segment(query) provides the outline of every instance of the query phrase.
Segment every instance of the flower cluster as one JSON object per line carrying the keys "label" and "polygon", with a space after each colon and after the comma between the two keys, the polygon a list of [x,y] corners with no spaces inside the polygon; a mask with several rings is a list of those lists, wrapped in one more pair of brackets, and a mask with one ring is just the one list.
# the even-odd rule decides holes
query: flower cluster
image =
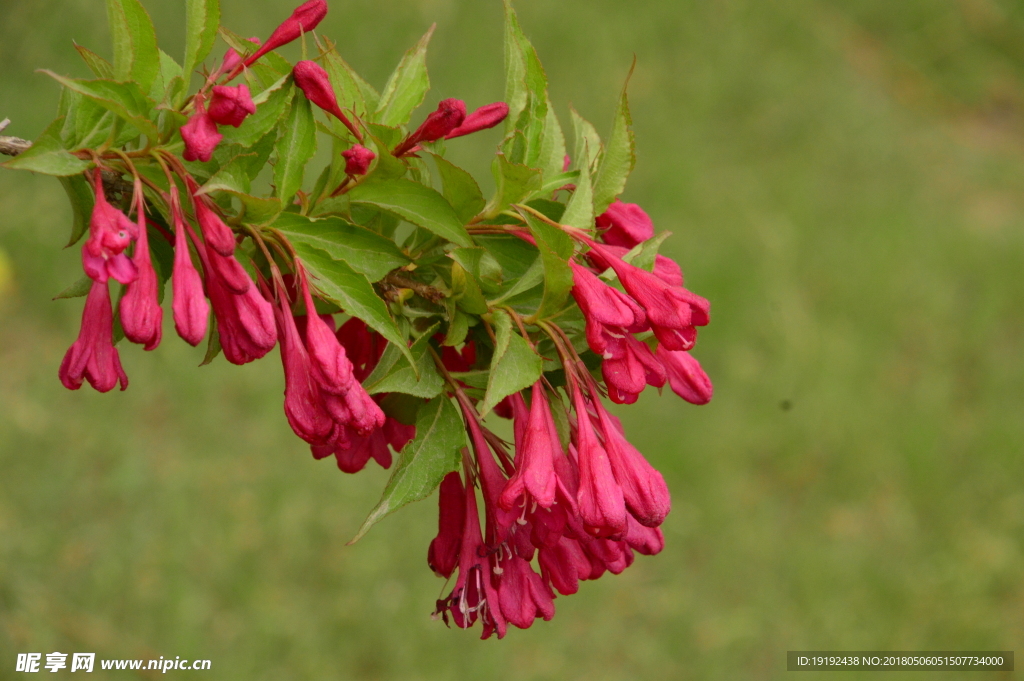
{"label": "flower cluster", "polygon": [[[426,95],[425,39],[403,58],[382,95],[355,74],[328,40],[314,39],[319,52],[293,65],[272,51],[316,29],[328,11],[325,0],[308,0],[262,42],[222,31],[230,48],[192,96],[173,83],[145,84],[158,104],[111,80],[97,86],[58,77],[76,100],[121,115],[99,138],[56,138],[15,160],[22,168],[64,177],[76,210],[89,227],[81,251],[86,297],[80,333],[59,367],[61,383],[74,391],[87,382],[101,393],[129,385],[116,344],[123,338],[153,351],[162,342],[165,289],[176,333],[192,346],[207,342],[206,363],[219,355],[239,366],[279,349],[284,375],[284,414],[317,461],[333,456],[340,471],[356,474],[372,459],[394,475],[358,536],[392,510],[439,490],[438,534],[428,546],[428,566],[452,585],[434,615],[463,629],[481,621],[484,638],[554,616],[554,598],[578,592],[581,582],[624,571],[638,555],[655,555],[665,547],[662,526],[672,507],[666,480],[631,443],[603,400],[632,405],[648,385],[671,390],[693,405],[710,402],[713,385],[692,353],[699,328],[709,323],[709,301],[685,288],[680,266],[657,251],[662,240],[644,209],[618,200],[634,161],[627,100],[622,96],[614,135],[605,148],[588,124],[577,126],[575,170],[546,90],[546,75],[507,4],[508,99],[469,111],[464,101],[449,97],[412,125],[415,107]],[[471,175],[445,159],[446,142],[505,124],[495,168],[496,192],[487,200]],[[320,134],[329,137],[330,162],[311,187],[304,173]],[[119,108],[87,98],[130,90],[131,100]],[[273,169],[273,189],[264,197],[251,189],[268,165]],[[495,433],[495,417],[512,421],[508,443]],[[201,64],[210,46],[186,60]],[[121,295],[113,305],[110,280]],[[167,68],[167,55],[151,55]]]}

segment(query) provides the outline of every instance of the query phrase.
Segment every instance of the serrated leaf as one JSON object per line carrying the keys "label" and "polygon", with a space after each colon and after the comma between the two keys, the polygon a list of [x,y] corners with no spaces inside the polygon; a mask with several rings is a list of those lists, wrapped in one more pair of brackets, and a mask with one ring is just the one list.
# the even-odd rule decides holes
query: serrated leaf
{"label": "serrated leaf", "polygon": [[483,212],[486,217],[493,218],[513,204],[520,202],[534,193],[541,185],[542,178],[540,170],[534,169],[521,164],[511,163],[504,154],[498,154],[492,165],[492,172],[494,176],[496,187],[495,194]]}
{"label": "serrated leaf", "polygon": [[545,274],[543,260],[538,254],[533,262],[523,275],[513,280],[510,287],[498,297],[490,302],[491,305],[498,305],[543,283]]}
{"label": "serrated leaf", "polygon": [[573,255],[573,246],[571,238],[560,230],[536,218],[524,209],[521,213],[525,218],[536,241],[540,253],[544,271],[544,292],[542,302],[532,319],[543,320],[560,311],[565,304],[573,284],[572,273],[567,261]]}
{"label": "serrated leaf", "polygon": [[357,186],[347,194],[352,204],[370,204],[378,207],[460,246],[472,246],[473,242],[456,212],[443,196],[435,190],[407,179],[396,178],[379,181],[367,181]]}
{"label": "serrated leaf", "polygon": [[86,63],[90,70],[97,78],[110,79],[114,79],[114,68],[107,60],[94,52],[82,46],[75,44],[75,48]]}
{"label": "serrated leaf", "polygon": [[407,124],[413,111],[421,105],[429,88],[429,81],[426,65],[426,50],[436,25],[433,25],[417,44],[407,51],[389,79],[382,93],[376,114],[376,121],[384,125],[399,126]]}
{"label": "serrated leaf", "polygon": [[[544,135],[538,165],[542,169],[545,186],[552,179],[562,175],[567,151],[565,137],[560,122],[549,99],[547,106],[546,120],[544,128]],[[559,188],[563,184],[556,184],[552,190]]]}
{"label": "serrated leaf", "polygon": [[92,280],[88,275],[84,275],[55,296],[52,300],[69,299],[87,296],[91,288]]}
{"label": "serrated leaf", "polygon": [[384,352],[388,357],[383,356],[374,370],[362,383],[368,394],[401,393],[427,399],[435,397],[441,393],[444,387],[444,380],[438,372],[432,356],[429,351],[429,341],[440,325],[435,323],[411,346],[410,352],[414,360],[413,365],[391,344]]}
{"label": "serrated leaf", "polygon": [[241,126],[237,129],[231,126],[221,126],[220,131],[224,136],[223,143],[232,144],[238,144],[244,147],[249,147],[257,143],[279,123],[287,110],[295,89],[288,86],[290,77],[283,77],[254,98],[254,103],[257,108],[256,113],[246,117]]}
{"label": "serrated leaf", "polygon": [[258,225],[265,225],[270,223],[283,211],[283,206],[280,200],[275,197],[256,197],[228,187],[206,185],[205,190],[208,193],[219,191],[230,194],[238,198],[244,209],[244,219],[247,224]]}
{"label": "serrated leaf", "polygon": [[448,253],[449,257],[459,264],[476,278],[484,291],[493,294],[499,290],[503,275],[501,266],[495,258],[483,247],[475,247],[471,248],[461,248],[455,249]]}
{"label": "serrated leaf", "polygon": [[462,344],[468,335],[470,316],[460,311],[455,310],[444,339],[443,345],[448,346],[456,346]]}
{"label": "serrated leaf", "polygon": [[[581,172],[576,184],[576,188],[566,207],[565,211],[561,219],[561,223],[577,228],[589,233],[593,231],[595,223],[594,195],[590,172]],[[578,123],[583,120],[574,116],[573,120],[576,125],[577,150],[579,148],[578,162],[581,168],[590,168],[591,151],[586,138],[586,133]]]}
{"label": "serrated leaf", "polygon": [[439,485],[446,474],[458,469],[461,464],[461,450],[466,444],[465,430],[459,411],[447,396],[440,396],[421,406],[416,419],[416,438],[403,448],[394,472],[385,489],[381,499],[371,512],[350,544],[362,538],[371,527],[389,514],[409,503],[427,498]]}
{"label": "serrated leaf", "polygon": [[159,72],[160,63],[155,30],[149,15],[138,0],[107,0],[107,13],[114,46],[113,78],[119,81],[133,81],[139,86],[142,92],[149,92]]}
{"label": "serrated leaf", "polygon": [[72,176],[59,178],[71,204],[73,218],[71,234],[66,247],[74,245],[85,234],[88,229],[94,202],[93,188],[83,175]]}
{"label": "serrated leaf", "polygon": [[132,82],[124,83],[101,79],[91,80],[82,80],[67,78],[48,70],[41,70],[46,74],[53,78],[65,86],[89,98],[135,126],[141,133],[155,140],[158,136],[158,130],[150,117],[155,104],[145,96],[137,83]]}
{"label": "serrated leaf", "polygon": [[530,346],[528,342],[513,329],[513,321],[507,312],[497,309],[493,314],[496,339],[486,394],[479,408],[480,417],[484,417],[504,398],[532,385],[540,378],[542,371],[542,359]]}
{"label": "serrated leaf", "polygon": [[392,270],[408,265],[410,261],[393,241],[381,235],[337,217],[313,219],[295,213],[283,213],[271,226],[281,232],[293,243],[304,243],[324,251],[336,260],[342,260],[373,282],[379,281]]}
{"label": "serrated leaf", "polygon": [[628,102],[627,89],[629,77],[622,91],[612,131],[600,165],[594,185],[594,207],[597,214],[602,214],[615,199],[624,191],[628,177],[635,165],[635,142]]}
{"label": "serrated leaf", "polygon": [[207,349],[203,360],[199,366],[201,367],[209,364],[222,352],[222,346],[220,340],[216,316],[212,315],[210,322],[210,327],[208,333],[208,338]]}
{"label": "serrated leaf", "polygon": [[316,129],[310,102],[304,97],[293,97],[290,113],[286,119],[276,147],[278,160],[274,170],[274,179],[278,196],[286,206],[302,185],[305,166],[316,152]]}
{"label": "serrated leaf", "polygon": [[64,118],[59,118],[54,120],[34,142],[30,148],[3,164],[6,169],[23,170],[61,177],[79,175],[93,165],[91,163],[78,158],[63,148],[60,135],[64,125]]}
{"label": "serrated leaf", "polygon": [[361,319],[371,328],[375,330],[391,343],[396,345],[414,366],[415,362],[406,344],[405,337],[400,331],[382,299],[378,297],[368,279],[343,261],[335,260],[324,251],[303,243],[295,243],[293,247],[313,279],[314,286],[328,299],[336,304],[347,313]]}
{"label": "serrated leaf", "polygon": [[436,154],[430,154],[436,165],[442,184],[442,191],[445,198],[452,206],[462,222],[468,222],[482,211],[486,204],[485,200],[478,184],[471,174]]}
{"label": "serrated leaf", "polygon": [[204,61],[214,46],[220,21],[220,11],[219,0],[186,0],[186,29],[185,52],[183,71],[190,80],[193,69]]}
{"label": "serrated leaf", "polygon": [[511,110],[506,121],[506,132],[519,131],[523,135],[508,137],[503,146],[504,152],[513,160],[534,168],[545,169],[554,145],[558,145],[555,136],[548,143],[552,146],[545,149],[546,128],[549,118],[550,103],[547,92],[547,78],[535,49],[522,30],[510,0],[504,0],[505,18],[506,100]]}
{"label": "serrated leaf", "polygon": [[574,164],[576,168],[581,170],[585,167],[578,160],[585,154],[584,145],[589,152],[590,163],[588,170],[593,176],[604,150],[600,137],[593,125],[581,117],[571,106],[570,111],[574,129],[577,133],[574,154]]}
{"label": "serrated leaf", "polygon": [[478,315],[488,312],[489,308],[480,286],[475,277],[458,263],[453,261],[451,273],[452,285],[452,293],[451,300],[455,302],[457,306],[466,312]]}
{"label": "serrated leaf", "polygon": [[183,84],[182,77],[182,67],[171,57],[162,50],[159,50],[160,68],[149,95],[153,100],[159,102],[170,102],[173,98],[179,82]]}

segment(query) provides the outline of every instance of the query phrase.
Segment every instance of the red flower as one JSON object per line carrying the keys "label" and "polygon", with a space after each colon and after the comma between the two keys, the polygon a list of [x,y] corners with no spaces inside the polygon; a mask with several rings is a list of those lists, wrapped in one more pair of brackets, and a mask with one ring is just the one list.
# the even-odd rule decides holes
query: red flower
{"label": "red flower", "polygon": [[219,125],[230,125],[236,128],[240,127],[246,116],[256,113],[256,108],[253,102],[248,86],[244,84],[234,86],[214,86],[207,114],[212,121]]}
{"label": "red flower", "polygon": [[[579,487],[577,499],[580,516],[588,533],[595,536],[620,536],[626,531],[627,514],[622,490],[613,473],[609,455],[594,431],[587,405],[580,390],[573,389],[573,398],[577,416],[577,425],[575,446],[579,475]],[[601,407],[598,402],[595,406],[599,411]]]}
{"label": "red flower", "polygon": [[217,331],[225,358],[233,364],[241,365],[263,357],[277,344],[277,334],[273,306],[253,283],[248,274],[234,256],[223,256],[213,249],[207,248],[206,287],[217,323]]}
{"label": "red flower", "polygon": [[466,107],[463,101],[455,99],[445,99],[440,102],[437,109],[429,115],[421,125],[393,150],[393,155],[400,157],[413,151],[422,142],[432,142],[444,137],[461,126],[466,118]]}
{"label": "red flower", "polygon": [[450,578],[458,563],[460,549],[465,522],[465,490],[458,472],[451,472],[445,476],[439,488],[439,511],[438,534],[431,542],[428,552],[428,565],[439,577]]}
{"label": "red flower", "polygon": [[522,629],[530,628],[537,616],[547,621],[553,617],[555,610],[553,601],[554,595],[541,577],[532,568],[528,561],[517,555],[512,555],[499,560],[496,572],[500,569],[500,579],[497,589],[502,616],[510,623]]}
{"label": "red flower", "polygon": [[138,275],[137,267],[123,252],[138,235],[139,229],[121,211],[113,207],[106,199],[103,187],[101,170],[97,169],[93,172],[94,193],[95,201],[90,221],[89,236],[82,250],[83,268],[87,275],[95,281],[104,283],[111,277],[123,284],[128,284],[135,280]]}
{"label": "red flower", "polygon": [[665,368],[670,385],[674,392],[688,402],[699,405],[706,404],[711,400],[713,393],[713,387],[709,378],[700,365],[698,361],[685,351],[671,351],[660,345],[657,351],[657,358]]}
{"label": "red flower", "polygon": [[129,284],[119,304],[119,312],[122,328],[129,341],[144,345],[146,351],[155,349],[161,341],[163,312],[158,299],[158,282],[156,273],[151,262],[151,256],[148,246],[148,235],[145,220],[145,206],[140,184],[136,185],[137,237],[133,260],[138,272],[137,280]]}
{"label": "red flower", "polygon": [[209,162],[214,151],[224,137],[219,132],[215,121],[204,111],[202,101],[197,101],[196,112],[180,130],[185,146],[183,157],[185,161],[196,161]]}
{"label": "red flower", "polygon": [[307,99],[322,109],[338,118],[353,134],[357,139],[362,140],[362,135],[343,112],[338,104],[336,96],[326,71],[316,62],[306,60],[298,62],[293,70],[293,76],[296,84],[303,92]]}
{"label": "red flower", "polygon": [[234,233],[221,219],[214,210],[210,208],[204,195],[199,193],[201,189],[191,176],[186,176],[186,183],[192,198],[195,210],[196,218],[204,238],[206,244],[223,256],[231,256],[234,252],[236,245]]}
{"label": "red flower", "polygon": [[620,357],[606,358],[602,364],[602,374],[608,387],[609,397],[613,402],[621,404],[632,404],[648,384],[658,388],[663,387],[667,379],[665,367],[655,357],[648,345],[635,339],[632,335],[626,335],[623,340],[624,351]]}
{"label": "red flower", "polygon": [[67,389],[78,390],[86,379],[93,388],[100,392],[107,392],[120,382],[121,390],[127,389],[128,379],[121,365],[118,352],[113,343],[113,314],[107,282],[93,281],[85,304],[79,336],[66,353],[59,370],[60,380]]}
{"label": "red flower", "polygon": [[586,336],[591,349],[606,359],[623,357],[626,351],[624,340],[628,333],[643,331],[646,327],[646,316],[642,308],[628,296],[603,282],[589,270],[570,260],[569,264],[573,273],[574,283],[572,294],[584,315],[586,322]]}
{"label": "red flower", "polygon": [[328,11],[326,0],[309,0],[295,9],[290,17],[283,22],[271,35],[263,46],[256,52],[245,60],[245,66],[249,66],[267,53],[299,38],[303,33],[312,31],[322,20]]}
{"label": "red flower", "polygon": [[[212,81],[220,76],[234,71],[242,65],[242,58],[236,50],[229,48],[225,55],[221,65],[217,72],[212,77]],[[251,37],[245,40],[258,46],[261,44],[258,37]]]}
{"label": "red flower", "polygon": [[176,329],[180,337],[193,346],[198,345],[206,335],[209,311],[209,306],[203,292],[202,280],[191,259],[186,223],[181,210],[177,186],[172,185],[170,189],[171,197],[171,208],[175,229],[174,260],[172,276],[173,298],[172,310]]}
{"label": "red flower", "polygon": [[549,404],[540,381],[533,385],[531,409],[523,438],[516,440],[516,472],[509,480],[499,499],[500,507],[510,511],[527,493],[541,508],[550,508],[554,502],[557,482],[554,467],[555,456],[562,456],[559,441],[550,412]]}
{"label": "red flower", "polygon": [[345,173],[349,175],[364,175],[368,171],[370,163],[376,158],[376,154],[367,148],[360,145],[356,145],[341,153],[346,161]]}
{"label": "red flower", "polygon": [[452,139],[496,126],[508,116],[509,108],[505,102],[497,102],[479,108],[472,113],[466,116],[462,123],[445,135],[445,139]]}
{"label": "red flower", "polygon": [[643,241],[653,238],[654,234],[653,222],[646,212],[637,204],[624,203],[617,200],[608,207],[605,213],[597,217],[596,222],[597,226],[605,230],[602,238],[606,243],[630,249]]}

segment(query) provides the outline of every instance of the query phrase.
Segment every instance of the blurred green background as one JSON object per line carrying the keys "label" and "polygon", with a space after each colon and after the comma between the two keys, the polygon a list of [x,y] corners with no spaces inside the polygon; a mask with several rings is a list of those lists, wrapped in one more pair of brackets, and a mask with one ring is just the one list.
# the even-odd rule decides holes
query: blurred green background
{"label": "blurred green background", "polygon": [[[716,384],[715,400],[701,409],[648,391],[636,407],[619,410],[631,438],[665,475],[675,496],[664,553],[557,600],[556,619],[487,643],[428,617],[443,586],[424,563],[437,518],[433,500],[388,518],[355,547],[346,546],[388,477],[379,467],[350,477],[313,458],[285,424],[278,353],[252,365],[196,368],[203,356],[167,331],[157,352],[120,348],[132,385],[126,393],[67,392],[56,379],[60,360],[77,333],[82,301],[49,301],[80,273],[77,249],[62,251],[71,216],[56,180],[0,170],[0,676],[13,678],[15,652],[97,652],[99,657],[209,657],[215,679],[775,679],[784,677],[788,649],[1023,649],[1024,574],[1024,6],[1012,0],[659,0],[517,0],[520,17],[543,59],[565,124],[569,102],[605,132],[634,53],[639,63],[630,89],[640,158],[626,195],[675,234],[665,249],[682,263],[689,287],[712,300],[713,316],[695,351]],[[335,0],[320,31],[336,39],[345,58],[378,87],[406,48],[437,20],[431,54],[432,100],[460,96],[473,108],[503,95],[499,0]],[[70,40],[109,55],[104,13],[98,0],[3,0],[0,25],[0,116],[14,120],[6,134],[34,138],[52,117],[59,89],[35,68],[86,76]],[[266,36],[291,9],[289,0],[223,0],[223,23],[244,35]],[[147,0],[166,51],[181,54],[183,2]],[[457,159],[485,177],[497,132],[451,144]],[[1003,675],[946,673],[943,678],[999,678]]]}

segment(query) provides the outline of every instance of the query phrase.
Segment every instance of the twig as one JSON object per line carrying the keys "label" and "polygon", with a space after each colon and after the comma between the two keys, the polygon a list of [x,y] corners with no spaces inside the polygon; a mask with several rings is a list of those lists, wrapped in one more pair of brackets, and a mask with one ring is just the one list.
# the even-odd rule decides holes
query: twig
{"label": "twig", "polygon": [[445,295],[441,291],[436,288],[393,272],[385,276],[384,283],[397,288],[404,288],[413,290],[416,294],[429,301],[436,304],[441,302],[445,299]]}

